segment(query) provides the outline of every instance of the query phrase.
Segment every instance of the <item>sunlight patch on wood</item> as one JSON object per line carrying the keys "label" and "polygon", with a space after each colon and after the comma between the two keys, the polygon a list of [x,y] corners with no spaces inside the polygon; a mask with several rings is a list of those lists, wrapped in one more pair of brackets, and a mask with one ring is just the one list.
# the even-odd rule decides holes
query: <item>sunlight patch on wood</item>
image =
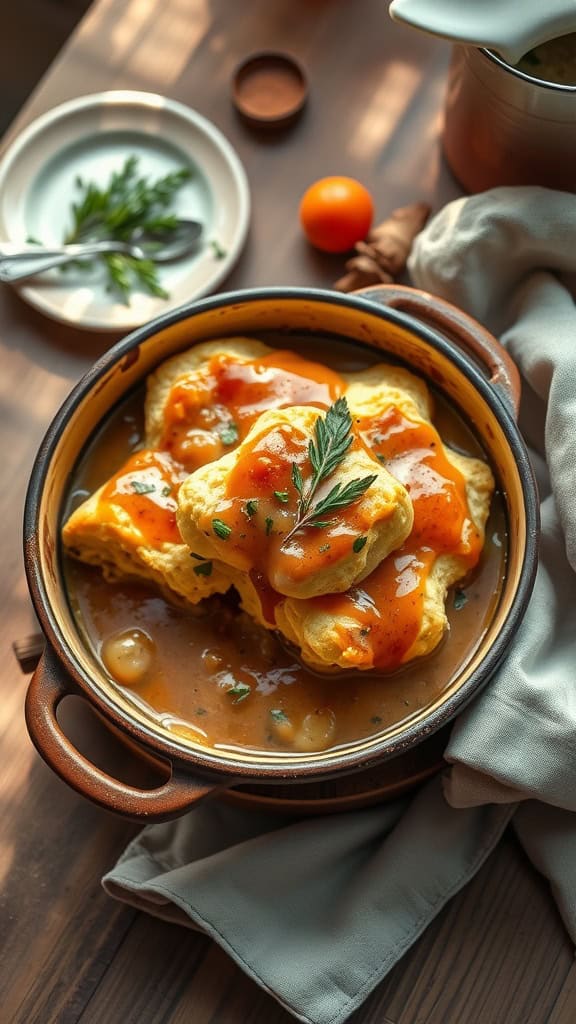
{"label": "sunlight patch on wood", "polygon": [[401,121],[420,84],[422,76],[419,69],[402,61],[394,60],[387,65],[379,86],[357,123],[349,143],[349,151],[356,159],[365,160],[371,157],[375,152],[384,147]]}

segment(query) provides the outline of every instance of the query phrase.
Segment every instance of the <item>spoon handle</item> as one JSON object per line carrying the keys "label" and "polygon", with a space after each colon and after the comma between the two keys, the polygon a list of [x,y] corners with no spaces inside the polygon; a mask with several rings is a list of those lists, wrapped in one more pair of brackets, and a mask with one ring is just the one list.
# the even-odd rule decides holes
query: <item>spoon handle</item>
{"label": "spoon handle", "polygon": [[64,255],[71,259],[109,252],[131,252],[134,247],[131,243],[111,240],[102,240],[89,242],[66,244],[51,246],[46,246],[38,244],[27,244],[0,242],[0,262],[7,259],[12,260],[27,260],[38,257],[48,257]]}
{"label": "spoon handle", "polygon": [[32,257],[25,259],[18,259],[4,258],[0,260],[0,282],[9,283],[18,281],[39,274],[56,267],[69,263],[78,257],[66,254]]}
{"label": "spoon handle", "polygon": [[46,250],[37,247],[36,252],[19,249],[11,254],[6,251],[7,246],[0,244],[0,282],[9,283],[24,279],[76,260],[107,253],[121,253],[141,259],[144,255],[139,247],[127,243],[110,241],[102,241],[78,245],[72,245]]}

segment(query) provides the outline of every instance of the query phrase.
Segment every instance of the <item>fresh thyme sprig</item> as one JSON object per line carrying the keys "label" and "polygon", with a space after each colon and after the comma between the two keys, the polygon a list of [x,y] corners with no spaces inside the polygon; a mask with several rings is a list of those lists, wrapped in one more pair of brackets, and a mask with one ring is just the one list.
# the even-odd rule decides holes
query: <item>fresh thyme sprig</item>
{"label": "fresh thyme sprig", "polygon": [[[66,244],[106,239],[129,241],[136,230],[169,235],[178,225],[178,218],[168,210],[177,192],[191,176],[191,169],[184,167],[152,182],[138,173],[138,157],[129,156],[120,171],[113,173],[107,185],[101,188],[93,182],[85,182],[80,176],[76,180],[76,186],[80,193],[78,200],[72,206],[72,225],[64,240]],[[99,257],[106,267],[109,291],[116,292],[126,304],[136,283],[153,295],[165,298],[169,296],[160,284],[153,258],[142,260],[119,254],[107,254]],[[91,266],[90,262],[76,262],[75,267],[84,269]]]}
{"label": "fresh thyme sprig", "polygon": [[283,541],[284,546],[297,531],[307,526],[325,528],[333,524],[332,514],[345,508],[357,501],[377,478],[376,474],[335,484],[324,498],[313,504],[313,500],[320,483],[329,477],[342,462],[353,441],[351,416],[345,397],[340,397],[327,411],[325,417],[319,416],[315,424],[315,437],[308,444],[308,457],[313,470],[312,476],[306,486],[300,469],[296,462],[292,464],[292,482],[299,496],[296,522]]}

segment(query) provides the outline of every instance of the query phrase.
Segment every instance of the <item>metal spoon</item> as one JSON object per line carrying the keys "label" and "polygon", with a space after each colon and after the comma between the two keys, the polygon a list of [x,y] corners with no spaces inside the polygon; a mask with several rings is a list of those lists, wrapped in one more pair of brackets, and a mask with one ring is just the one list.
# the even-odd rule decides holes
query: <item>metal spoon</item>
{"label": "metal spoon", "polygon": [[524,54],[537,45],[576,30],[576,11],[574,0],[524,0],[521,4],[514,0],[436,0],[393,0],[388,11],[392,18],[427,32],[461,44],[494,50],[512,65],[517,64]]}
{"label": "metal spoon", "polygon": [[187,255],[196,248],[203,231],[203,225],[197,221],[181,219],[175,229],[167,231],[147,232],[136,230],[129,241],[106,240],[49,247],[34,244],[22,245],[11,243],[0,243],[0,282],[15,282],[76,260],[108,253],[119,253],[137,259],[151,259],[155,262],[169,262]]}

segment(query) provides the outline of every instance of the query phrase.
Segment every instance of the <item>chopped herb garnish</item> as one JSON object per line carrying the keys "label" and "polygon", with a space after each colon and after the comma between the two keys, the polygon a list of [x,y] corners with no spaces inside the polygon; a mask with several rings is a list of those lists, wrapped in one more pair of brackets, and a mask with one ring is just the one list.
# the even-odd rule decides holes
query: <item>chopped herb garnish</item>
{"label": "chopped herb garnish", "polygon": [[209,577],[212,573],[213,565],[212,561],[205,561],[194,566],[193,570],[196,575],[201,576]]}
{"label": "chopped herb garnish", "polygon": [[376,456],[378,460],[381,464],[386,464],[387,460],[387,459],[384,455],[378,454]]}
{"label": "chopped herb garnish", "polygon": [[228,695],[234,698],[233,703],[238,704],[247,698],[251,692],[251,688],[249,685],[242,683],[236,683],[235,685],[227,690]]}
{"label": "chopped herb garnish", "polygon": [[205,715],[207,714],[207,710],[206,709],[202,707],[198,707],[195,711],[195,715],[200,717]]}
{"label": "chopped herb garnish", "polygon": [[155,492],[156,488],[154,484],[148,483],[143,482],[139,480],[131,480],[130,483],[133,489],[136,494],[143,495]]}
{"label": "chopped herb garnish", "polygon": [[232,532],[232,528],[228,525],[218,518],[212,519],[212,527],[217,536],[221,539],[226,540],[228,539]]}
{"label": "chopped herb garnish", "polygon": [[273,526],[273,519],[269,517],[266,517],[265,524],[265,528],[266,536],[269,536],[272,530]]}
{"label": "chopped herb garnish", "polygon": [[377,715],[373,715],[370,720],[372,724],[381,724],[382,722],[382,718]]}
{"label": "chopped herb garnish", "polygon": [[360,536],[355,539],[352,546],[354,553],[359,553],[364,547],[367,542],[367,536]]}
{"label": "chopped herb garnish", "polygon": [[371,630],[371,627],[365,627],[360,629],[360,636],[364,637],[368,636]]}
{"label": "chopped herb garnish", "polygon": [[251,499],[247,501],[245,509],[246,514],[250,517],[252,517],[256,514],[258,507],[258,499]]}
{"label": "chopped herb garnish", "polygon": [[218,260],[224,259],[227,255],[227,251],[223,248],[217,240],[213,239],[209,243],[213,250],[215,258]]}
{"label": "chopped herb garnish", "polygon": [[172,488],[170,485],[166,485],[162,488],[161,495],[164,497],[168,497],[172,492]]}
{"label": "chopped herb garnish", "polygon": [[229,446],[235,444],[239,438],[239,433],[237,425],[232,421],[221,428],[219,432],[220,439],[224,445]]}
{"label": "chopped herb garnish", "polygon": [[321,545],[318,550],[319,553],[324,553],[330,550],[331,546],[328,542],[325,544]]}
{"label": "chopped herb garnish", "polygon": [[270,715],[274,722],[278,724],[285,723],[289,722],[289,718],[282,709],[273,709],[270,711]]}
{"label": "chopped herb garnish", "polygon": [[274,490],[274,496],[282,503],[287,503],[289,499],[288,491],[282,491]]}
{"label": "chopped herb garnish", "polygon": [[460,589],[456,589],[454,593],[453,606],[455,610],[459,610],[467,604],[468,598],[465,592]]}
{"label": "chopped herb garnish", "polygon": [[376,479],[376,474],[344,483],[338,482],[323,499],[312,506],[312,501],[320,483],[331,475],[343,460],[353,441],[351,432],[352,422],[346,399],[342,396],[329,408],[324,416],[319,416],[315,423],[314,439],[309,442],[308,455],[313,473],[306,487],[298,464],[292,463],[292,482],[299,496],[296,522],[284,539],[284,545],[298,530],[310,525],[320,528],[332,525],[333,520],[325,517],[345,508],[357,501]]}

